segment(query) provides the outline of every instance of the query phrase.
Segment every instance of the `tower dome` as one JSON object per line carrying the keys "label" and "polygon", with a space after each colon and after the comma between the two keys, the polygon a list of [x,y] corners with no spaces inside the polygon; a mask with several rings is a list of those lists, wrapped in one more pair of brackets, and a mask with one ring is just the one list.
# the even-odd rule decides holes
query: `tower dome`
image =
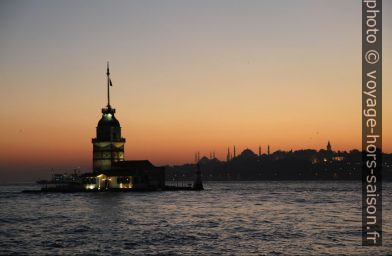
{"label": "tower dome", "polygon": [[115,117],[115,109],[112,109],[109,105],[107,108],[103,108],[102,111],[102,117],[99,121],[97,127],[120,127],[120,123],[119,122]]}
{"label": "tower dome", "polygon": [[97,139],[103,141],[116,141],[120,139],[121,139],[121,129],[119,121],[116,119],[115,114],[115,109],[111,108],[110,104],[107,108],[102,109],[102,116],[98,123],[97,128]]}

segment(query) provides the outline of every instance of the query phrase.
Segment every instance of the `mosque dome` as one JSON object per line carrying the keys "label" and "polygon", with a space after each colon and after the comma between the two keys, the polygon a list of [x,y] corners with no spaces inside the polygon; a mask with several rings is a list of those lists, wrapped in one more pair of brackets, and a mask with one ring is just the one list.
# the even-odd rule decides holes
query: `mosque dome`
{"label": "mosque dome", "polygon": [[256,154],[251,150],[247,148],[248,149],[246,149],[241,153],[241,157],[246,158],[251,158],[256,156]]}

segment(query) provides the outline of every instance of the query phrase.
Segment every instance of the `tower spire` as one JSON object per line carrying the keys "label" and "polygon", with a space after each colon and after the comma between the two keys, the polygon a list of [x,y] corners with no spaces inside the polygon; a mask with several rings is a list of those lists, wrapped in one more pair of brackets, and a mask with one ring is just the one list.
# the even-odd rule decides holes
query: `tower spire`
{"label": "tower spire", "polygon": [[109,109],[110,107],[110,91],[109,87],[113,85],[112,84],[110,78],[109,64],[109,60],[107,63],[107,74],[106,72],[107,78],[107,96],[108,103],[107,105]]}

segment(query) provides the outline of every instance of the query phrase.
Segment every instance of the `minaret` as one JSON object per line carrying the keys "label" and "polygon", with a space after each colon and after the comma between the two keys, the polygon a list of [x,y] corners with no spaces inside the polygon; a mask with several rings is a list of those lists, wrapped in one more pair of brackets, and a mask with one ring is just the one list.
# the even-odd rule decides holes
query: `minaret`
{"label": "minaret", "polygon": [[124,149],[125,139],[121,137],[121,129],[119,121],[115,117],[115,109],[111,107],[110,102],[110,88],[112,84],[110,77],[109,67],[109,63],[107,63],[107,106],[102,109],[102,116],[97,125],[96,130],[96,138],[92,138],[93,148],[93,172],[97,173],[101,171],[110,170],[114,162],[124,161]]}
{"label": "minaret", "polygon": [[234,144],[233,151],[233,158],[237,157],[236,156],[236,148]]}
{"label": "minaret", "polygon": [[259,158],[261,155],[261,146],[259,146]]}
{"label": "minaret", "polygon": [[269,157],[270,154],[270,146],[268,144],[268,146],[267,153]]}
{"label": "minaret", "polygon": [[230,162],[231,159],[229,158],[231,157],[230,153],[230,149],[228,146],[227,158],[227,162]]}

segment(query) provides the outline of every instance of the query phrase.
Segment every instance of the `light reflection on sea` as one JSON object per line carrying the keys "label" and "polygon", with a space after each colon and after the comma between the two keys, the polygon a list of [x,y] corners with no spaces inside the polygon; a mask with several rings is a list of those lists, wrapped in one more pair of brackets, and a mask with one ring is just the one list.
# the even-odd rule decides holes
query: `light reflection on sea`
{"label": "light reflection on sea", "polygon": [[266,182],[215,182],[205,183],[205,191],[126,193],[28,194],[18,193],[22,190],[32,188],[25,185],[0,185],[0,254],[61,255],[269,255],[318,255],[323,254],[338,255],[387,255],[392,253],[392,212],[391,195],[392,183],[385,183],[383,195],[384,204],[383,213],[383,247],[361,247],[361,188],[359,182],[294,182]]}

